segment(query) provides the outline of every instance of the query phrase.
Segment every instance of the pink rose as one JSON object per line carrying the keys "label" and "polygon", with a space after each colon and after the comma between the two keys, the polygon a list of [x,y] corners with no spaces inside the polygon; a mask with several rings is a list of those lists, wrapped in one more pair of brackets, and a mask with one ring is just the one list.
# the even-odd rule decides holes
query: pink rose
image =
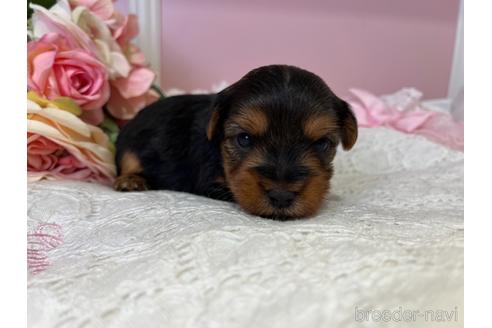
{"label": "pink rose", "polygon": [[48,10],[42,6],[31,3],[30,6],[33,11],[32,20],[32,34],[35,39],[40,38],[49,33],[57,33],[65,38],[70,48],[81,48],[90,53],[98,56],[98,59],[102,60],[97,46],[90,36],[72,21],[72,14],[67,0],[59,0],[55,5]]}
{"label": "pink rose", "polygon": [[147,63],[144,55],[138,47],[129,42],[138,35],[139,30],[137,16],[129,14],[113,32],[113,36],[117,41],[129,62],[132,66],[132,69],[127,77],[123,77],[117,78],[111,81],[111,96],[109,101],[107,107],[111,114],[117,119],[126,120],[132,119],[138,111],[157,100],[159,96],[156,92],[150,89],[155,78],[155,74],[147,67]]}
{"label": "pink rose", "polygon": [[114,38],[108,25],[86,7],[80,6],[74,9],[72,13],[72,19],[77,25],[81,29],[91,37],[97,48],[97,57],[107,66],[110,80],[120,77],[127,77],[131,69],[131,66],[123,53],[122,49]]}
{"label": "pink rose", "polygon": [[146,66],[148,65],[145,59],[143,52],[135,45],[129,42],[136,37],[139,33],[138,19],[136,15],[131,14],[127,16],[123,16],[123,20],[120,25],[117,29],[113,30],[113,36],[121,48],[125,56],[133,67],[138,66],[136,67]]}
{"label": "pink rose", "polygon": [[28,133],[27,145],[28,159],[28,166],[27,168],[30,181],[37,180],[44,178],[52,178],[67,179],[87,181],[95,181],[104,183],[108,183],[106,178],[94,174],[89,167],[85,165],[74,156],[68,152],[60,145],[40,135]]}
{"label": "pink rose", "polygon": [[52,170],[56,166],[57,158],[57,153],[63,151],[62,147],[46,138],[38,135],[34,135],[28,133],[27,148],[28,155],[27,156],[28,171],[43,171]]}
{"label": "pink rose", "polygon": [[[158,93],[151,89],[152,84],[155,78],[155,73],[146,67],[137,65],[134,65],[134,67],[127,78],[118,78],[111,81],[111,96],[106,106],[110,113],[117,119],[128,120],[133,118],[140,110],[158,100],[160,96]],[[145,59],[142,55],[133,57],[133,60],[145,61]]]}
{"label": "pink rose", "polygon": [[42,179],[72,179],[109,184],[113,181],[115,174],[113,147],[108,138],[101,129],[84,122],[72,113],[62,108],[48,107],[42,108],[35,100],[42,101],[29,92],[27,112],[27,159],[28,181],[36,181]]}
{"label": "pink rose", "polygon": [[114,9],[113,2],[110,0],[69,0],[70,6],[71,4],[72,9],[78,6],[83,6],[87,8],[102,20],[105,21],[109,21],[113,17]]}
{"label": "pink rose", "polygon": [[122,95],[116,87],[112,86],[111,89],[111,97],[107,105],[107,108],[112,115],[118,120],[129,120],[133,118],[140,110],[147,106],[151,104],[160,98],[160,95],[152,89],[147,90],[142,94],[134,97],[130,97],[126,98]]}
{"label": "pink rose", "polygon": [[127,46],[131,40],[135,38],[139,33],[138,18],[135,14],[131,14],[123,18],[123,22],[119,29],[115,30],[114,34],[113,34],[115,38],[122,48]]}
{"label": "pink rose", "polygon": [[[40,38],[49,33],[57,33],[65,38],[72,49],[79,48],[83,49],[88,52],[95,55],[98,60],[106,66],[110,79],[127,76],[131,68],[130,64],[124,55],[119,45],[113,37],[109,25],[116,19],[111,19],[107,22],[101,19],[96,13],[103,14],[106,10],[104,6],[100,7],[97,6],[92,9],[102,9],[95,12],[83,5],[77,6],[72,10],[67,0],[59,0],[56,4],[48,10],[39,5],[31,4],[30,5],[34,12],[32,18],[32,33],[35,38]],[[97,0],[94,5],[98,4]]]}
{"label": "pink rose", "polygon": [[[50,99],[61,96],[70,97],[85,111],[101,111],[102,106],[109,100],[110,90],[107,73],[104,65],[89,53],[81,49],[71,49],[65,39],[56,33],[48,33],[40,39],[28,43],[28,88]],[[102,120],[102,115],[93,114],[87,115],[95,119],[89,119],[90,123],[99,124]]]}

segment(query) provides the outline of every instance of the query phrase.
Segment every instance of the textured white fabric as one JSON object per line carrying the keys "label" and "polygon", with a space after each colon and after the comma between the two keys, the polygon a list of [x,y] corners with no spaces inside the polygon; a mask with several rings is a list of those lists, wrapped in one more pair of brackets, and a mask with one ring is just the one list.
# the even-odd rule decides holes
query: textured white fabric
{"label": "textured white fabric", "polygon": [[62,226],[65,243],[48,253],[52,264],[46,271],[28,277],[28,322],[30,327],[357,327],[406,327],[404,322],[356,321],[355,309],[398,310],[457,310],[458,318],[445,324],[428,322],[417,316],[409,325],[420,327],[460,327],[463,319],[463,154],[429,142],[422,137],[407,135],[383,128],[361,129],[356,147],[350,152],[339,151],[336,158],[332,190],[321,213],[314,218],[287,222],[278,222],[244,214],[236,205],[182,193],[164,191],[139,193],[119,193],[100,185],[66,181],[29,184],[28,203],[28,226],[31,231],[40,223],[55,223]]}

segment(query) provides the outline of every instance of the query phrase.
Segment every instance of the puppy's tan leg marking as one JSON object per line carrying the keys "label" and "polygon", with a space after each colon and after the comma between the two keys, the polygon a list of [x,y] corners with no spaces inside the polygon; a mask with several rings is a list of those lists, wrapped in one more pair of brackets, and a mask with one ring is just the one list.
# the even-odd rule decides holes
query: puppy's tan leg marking
{"label": "puppy's tan leg marking", "polygon": [[141,166],[140,162],[137,156],[131,152],[125,152],[121,160],[120,165],[121,169],[120,176],[118,176],[113,185],[114,189],[118,191],[139,191],[148,190],[148,186],[144,178],[139,175],[143,170]]}
{"label": "puppy's tan leg marking", "polygon": [[114,189],[118,191],[141,191],[148,190],[148,187],[146,182],[145,179],[138,175],[122,175],[124,176],[119,176],[115,181],[113,185]]}
{"label": "puppy's tan leg marking", "polygon": [[120,171],[120,176],[126,175],[137,174],[141,173],[143,170],[139,159],[133,152],[127,151],[123,154],[120,164],[121,172]]}

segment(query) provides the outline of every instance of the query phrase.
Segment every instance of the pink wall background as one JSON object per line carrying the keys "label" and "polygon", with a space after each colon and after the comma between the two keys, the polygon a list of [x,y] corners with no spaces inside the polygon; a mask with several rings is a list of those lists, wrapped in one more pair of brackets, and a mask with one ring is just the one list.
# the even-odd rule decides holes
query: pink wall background
{"label": "pink wall background", "polygon": [[213,84],[224,80],[234,82],[252,68],[266,64],[283,63],[297,65],[319,74],[340,95],[346,95],[349,87],[363,88],[378,94],[393,92],[404,86],[413,86],[423,91],[425,98],[446,97],[454,47],[459,0],[420,0],[406,1],[384,0],[346,0],[342,1],[310,0],[301,1],[289,0],[238,0],[234,1],[216,0],[163,0],[162,13],[162,76],[164,88],[176,87],[188,90],[195,88],[209,88]]}

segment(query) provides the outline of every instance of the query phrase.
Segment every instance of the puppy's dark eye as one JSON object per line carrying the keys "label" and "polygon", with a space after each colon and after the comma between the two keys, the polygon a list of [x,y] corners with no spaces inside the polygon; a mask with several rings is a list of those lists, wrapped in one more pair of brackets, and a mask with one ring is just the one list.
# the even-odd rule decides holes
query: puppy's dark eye
{"label": "puppy's dark eye", "polygon": [[248,148],[252,146],[253,144],[253,140],[252,136],[247,133],[241,133],[237,135],[237,143],[240,147],[244,148]]}
{"label": "puppy's dark eye", "polygon": [[313,143],[313,146],[316,151],[321,152],[325,152],[332,146],[332,142],[329,138],[325,137],[324,137],[320,139],[319,139]]}

